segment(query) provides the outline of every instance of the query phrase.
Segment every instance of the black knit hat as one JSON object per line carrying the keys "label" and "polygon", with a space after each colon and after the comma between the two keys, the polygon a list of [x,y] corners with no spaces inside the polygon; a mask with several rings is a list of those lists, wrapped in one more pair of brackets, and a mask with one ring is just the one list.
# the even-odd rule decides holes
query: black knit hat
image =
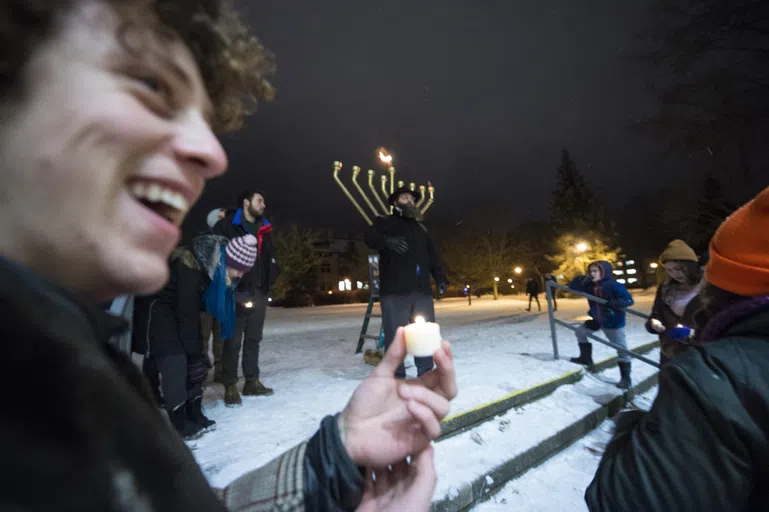
{"label": "black knit hat", "polygon": [[398,197],[402,194],[408,193],[412,195],[416,203],[421,199],[421,195],[419,192],[411,190],[409,187],[404,185],[404,186],[398,188],[389,196],[388,200],[388,204],[393,205],[397,202]]}

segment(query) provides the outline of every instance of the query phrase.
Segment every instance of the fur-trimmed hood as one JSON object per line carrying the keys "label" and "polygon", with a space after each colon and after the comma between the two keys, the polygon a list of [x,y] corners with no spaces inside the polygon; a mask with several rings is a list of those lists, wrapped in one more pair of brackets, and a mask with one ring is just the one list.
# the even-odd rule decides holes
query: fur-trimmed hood
{"label": "fur-trimmed hood", "polygon": [[226,246],[228,242],[228,238],[217,235],[200,235],[193,239],[190,248],[184,247],[177,248],[171,255],[171,261],[181,258],[183,263],[187,266],[205,272],[209,279],[213,279],[216,270],[220,262],[222,247]]}

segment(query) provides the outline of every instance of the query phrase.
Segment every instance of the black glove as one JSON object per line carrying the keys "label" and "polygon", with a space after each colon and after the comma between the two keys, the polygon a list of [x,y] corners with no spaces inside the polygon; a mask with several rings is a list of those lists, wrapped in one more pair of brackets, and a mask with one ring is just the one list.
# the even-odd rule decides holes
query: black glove
{"label": "black glove", "polygon": [[585,321],[583,325],[587,328],[592,331],[596,331],[600,329],[600,325],[595,319],[591,319],[586,321]]}
{"label": "black glove", "polygon": [[385,240],[385,245],[388,250],[393,252],[397,254],[404,254],[408,251],[409,247],[404,237],[387,237]]}
{"label": "black glove", "polygon": [[446,294],[447,290],[447,283],[443,282],[439,282],[437,286],[437,293],[439,298],[441,298]]}
{"label": "black glove", "polygon": [[579,283],[582,287],[586,287],[594,282],[592,277],[588,275],[585,275],[580,277]]}

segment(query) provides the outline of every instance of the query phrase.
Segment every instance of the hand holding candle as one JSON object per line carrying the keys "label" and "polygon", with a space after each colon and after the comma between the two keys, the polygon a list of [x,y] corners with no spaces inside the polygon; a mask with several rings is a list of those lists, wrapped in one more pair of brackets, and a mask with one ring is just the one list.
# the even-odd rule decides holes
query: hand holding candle
{"label": "hand holding candle", "polygon": [[416,316],[414,323],[404,326],[404,336],[408,354],[417,357],[431,357],[435,352],[441,348],[442,339],[440,333],[440,329],[438,324],[433,322],[426,322],[422,316]]}

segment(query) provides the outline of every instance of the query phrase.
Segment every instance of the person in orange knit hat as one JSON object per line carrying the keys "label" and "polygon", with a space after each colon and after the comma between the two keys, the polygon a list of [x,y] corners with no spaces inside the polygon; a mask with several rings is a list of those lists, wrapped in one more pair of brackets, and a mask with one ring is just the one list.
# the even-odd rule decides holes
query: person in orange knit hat
{"label": "person in orange knit hat", "polygon": [[769,288],[769,192],[769,187],[723,222],[710,243],[710,260],[706,269],[706,282],[701,293],[704,308],[695,316],[698,333],[694,345],[663,366],[660,372],[658,396],[649,412],[634,411],[618,417],[615,437],[607,447],[594,479],[586,491],[585,498],[590,511],[675,510],[679,512],[713,510],[769,510],[769,475],[766,471],[766,461],[769,454]]}

